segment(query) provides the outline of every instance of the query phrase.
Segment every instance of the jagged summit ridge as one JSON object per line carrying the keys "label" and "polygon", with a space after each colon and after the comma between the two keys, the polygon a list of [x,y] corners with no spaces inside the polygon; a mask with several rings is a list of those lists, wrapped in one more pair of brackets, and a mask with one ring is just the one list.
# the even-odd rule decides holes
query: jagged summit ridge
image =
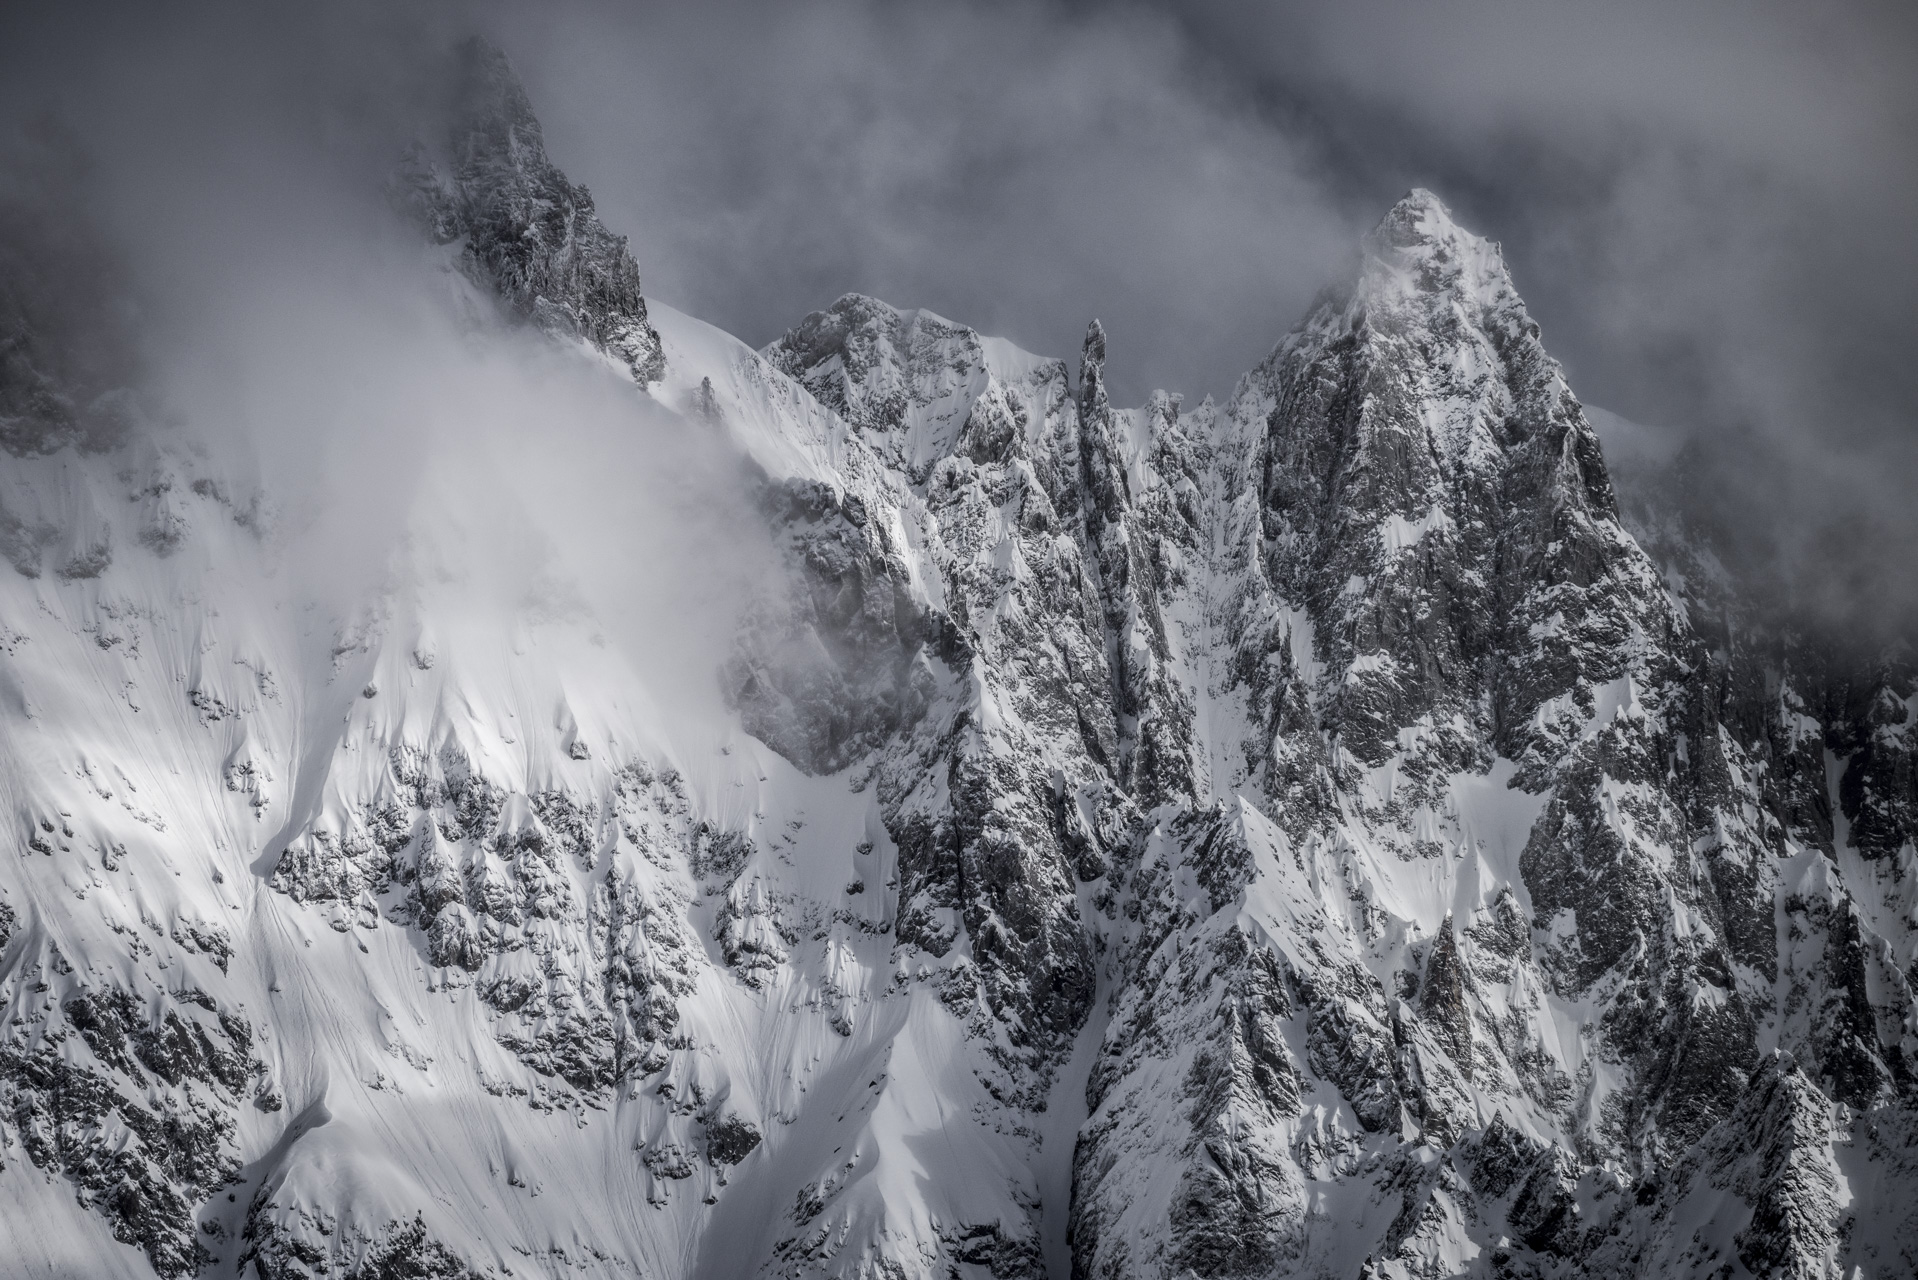
{"label": "jagged summit ridge", "polygon": [[1028,447],[1031,416],[1022,412],[1031,388],[1063,378],[1063,364],[1029,355],[1002,339],[985,336],[924,309],[901,310],[868,295],[847,294],[825,310],[813,313],[762,352],[774,367],[796,379],[879,448],[891,462],[920,479],[940,459],[957,453],[983,461]]}
{"label": "jagged summit ridge", "polygon": [[646,394],[742,453],[779,566],[715,658],[732,710],[682,740],[651,722],[639,672],[574,615],[473,605],[484,563],[333,617],[262,563],[256,522],[213,456],[146,440],[87,454],[65,436],[0,468],[0,505],[73,572],[0,574],[0,764],[14,818],[0,885],[0,1191],[31,1211],[0,1216],[0,1252],[87,1274],[180,1276],[237,1263],[270,1280],[339,1276],[1172,1277],[1905,1275],[1918,1259],[1914,888],[1911,677],[1890,667],[1856,688],[1816,685],[1709,622],[1725,608],[1622,529],[1598,443],[1492,247],[1415,191],[1369,236],[1358,270],[1221,403],[1113,405],[1103,327],[1090,324],[1073,372],[935,315],[849,294],[758,353],[674,311],[592,292],[607,258],[583,193],[550,167],[518,81],[483,52],[423,191],[476,282],[565,339],[641,316],[660,356]]}

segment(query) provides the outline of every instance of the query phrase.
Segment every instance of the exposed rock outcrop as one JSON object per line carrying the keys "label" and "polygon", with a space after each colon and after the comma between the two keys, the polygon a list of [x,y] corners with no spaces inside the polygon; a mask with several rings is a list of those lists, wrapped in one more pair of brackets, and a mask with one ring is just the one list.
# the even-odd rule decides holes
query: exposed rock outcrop
{"label": "exposed rock outcrop", "polygon": [[570,181],[548,158],[540,125],[523,88],[502,51],[476,37],[458,46],[450,66],[447,119],[439,136],[415,149],[399,182],[400,196],[415,210],[436,243],[458,245],[462,269],[513,312],[551,334],[583,339],[625,364],[640,384],[659,381],[664,369],[659,337],[649,323],[638,268],[623,238],[603,226],[587,189]]}

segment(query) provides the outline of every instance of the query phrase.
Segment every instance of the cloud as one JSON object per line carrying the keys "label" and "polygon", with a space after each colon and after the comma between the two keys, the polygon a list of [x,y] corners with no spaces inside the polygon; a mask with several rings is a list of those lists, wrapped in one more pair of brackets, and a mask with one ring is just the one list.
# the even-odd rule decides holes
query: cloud
{"label": "cloud", "polygon": [[1199,3],[1179,6],[1187,32],[1286,128],[1315,142],[1321,176],[1336,189],[1379,201],[1411,182],[1441,190],[1467,223],[1502,240],[1519,286],[1582,396],[1690,436],[1693,511],[1721,529],[1725,551],[1770,592],[1845,628],[1905,629],[1918,619],[1918,582],[1906,550],[1918,542],[1918,511],[1906,496],[1918,480],[1918,367],[1906,355],[1918,340],[1918,241],[1907,228],[1918,181],[1918,10],[1880,3],[1619,3],[1600,6],[1537,6],[1489,0],[1434,5],[1378,0],[1335,6]]}
{"label": "cloud", "polygon": [[[393,585],[405,591],[442,577],[468,584],[463,603],[498,621],[535,602],[590,611],[590,624],[623,648],[666,709],[711,721],[719,698],[713,664],[772,554],[739,458],[720,441],[654,404],[613,364],[509,322],[400,211],[387,189],[407,142],[427,128],[456,24],[364,12],[222,23],[211,10],[180,10],[158,23],[133,12],[113,37],[56,19],[24,33],[48,70],[1,90],[10,102],[58,121],[51,159],[7,167],[0,201],[29,227],[85,227],[77,242],[112,266],[77,317],[105,310],[128,317],[153,415],[143,426],[157,446],[215,472],[234,495],[259,487],[278,513],[270,542],[279,580],[297,599],[342,617]],[[84,326],[66,323],[62,336],[84,342]]]}
{"label": "cloud", "polygon": [[1316,291],[1346,268],[1360,231],[1380,210],[1355,217],[1331,204],[1291,140],[1262,121],[1246,100],[1214,90],[1192,44],[1170,18],[1141,11],[1076,14],[1038,4],[903,6],[847,1],[792,6],[722,2],[704,6],[582,5],[499,12],[496,31],[525,73],[560,163],[592,184],[609,222],[630,232],[650,291],[759,345],[849,290],[935,311],[1042,352],[1075,358],[1088,319],[1099,315],[1110,337],[1120,394],[1139,400],[1155,387],[1223,394],[1303,313]]}
{"label": "cloud", "polygon": [[[307,193],[358,170],[416,115],[429,53],[472,25],[488,29],[523,70],[558,163],[594,189],[608,225],[631,236],[648,292],[760,344],[849,289],[935,310],[1040,352],[1071,357],[1091,315],[1106,322],[1116,394],[1135,403],[1154,387],[1221,394],[1301,316],[1318,289],[1350,269],[1356,237],[1409,185],[1432,186],[1471,227],[1501,240],[1520,288],[1582,396],[1693,440],[1696,508],[1714,518],[1751,572],[1839,620],[1918,618],[1918,583],[1904,550],[1918,543],[1913,403],[1918,403],[1918,240],[1907,227],[1918,179],[1918,15],[1891,3],[1649,3],[1543,7],[1510,0],[1359,0],[1353,4],[1001,2],[902,6],[855,0],[678,4],[566,0],[553,5],[394,6],[61,12],[10,33],[0,105],[50,96],[110,153],[108,167],[159,193],[150,219],[140,197],[118,203],[127,236],[181,236],[174,252],[145,255],[188,276],[256,241],[269,255],[315,219]],[[213,183],[240,184],[234,218],[217,234],[179,215]]]}
{"label": "cloud", "polygon": [[[1693,501],[1753,577],[1850,625],[1861,610],[1897,627],[1918,602],[1904,547],[1917,544],[1915,432],[1918,242],[1904,225],[1918,195],[1918,23],[1908,5],[1695,3],[1544,7],[1509,0],[1134,4],[771,5],[731,2],[699,7],[603,4],[495,12],[494,22],[545,103],[555,151],[598,189],[611,222],[631,230],[651,289],[757,343],[852,288],[935,310],[1047,353],[1072,356],[1086,316],[1101,315],[1113,342],[1110,375],[1122,400],[1156,387],[1221,393],[1301,316],[1315,290],[1347,270],[1356,235],[1410,185],[1438,189],[1467,224],[1502,241],[1519,285],[1582,396],[1693,439]],[[1852,588],[1831,600],[1839,559]]]}

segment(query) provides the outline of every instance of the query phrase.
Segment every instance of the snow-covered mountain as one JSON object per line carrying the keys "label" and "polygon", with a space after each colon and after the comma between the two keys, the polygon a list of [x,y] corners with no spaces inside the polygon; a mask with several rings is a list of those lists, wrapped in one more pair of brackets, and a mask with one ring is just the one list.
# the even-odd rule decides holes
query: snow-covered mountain
{"label": "snow-covered mountain", "polygon": [[[455,456],[432,454],[371,586],[342,601],[295,569],[300,530],[250,468],[63,347],[23,286],[0,297],[0,780],[10,825],[0,877],[0,1275],[861,1277],[1902,1276],[1918,1271],[1918,851],[1918,754],[1909,659],[1857,662],[1766,626],[1653,483],[1619,499],[1594,432],[1491,244],[1415,190],[1364,241],[1361,266],[1221,402],[1112,405],[1096,321],[1074,369],[939,317],[850,294],[761,351],[642,297],[632,256],[547,156],[527,98],[497,53],[471,45],[448,123],[405,159],[393,189],[482,329],[530,322],[580,378],[726,461],[760,572],[705,663],[718,692],[709,716],[668,709],[676,676],[606,636],[623,601],[591,597],[563,560],[507,584],[486,528],[557,520],[551,509],[475,510]],[[558,471],[646,465],[629,454],[552,459]]]}

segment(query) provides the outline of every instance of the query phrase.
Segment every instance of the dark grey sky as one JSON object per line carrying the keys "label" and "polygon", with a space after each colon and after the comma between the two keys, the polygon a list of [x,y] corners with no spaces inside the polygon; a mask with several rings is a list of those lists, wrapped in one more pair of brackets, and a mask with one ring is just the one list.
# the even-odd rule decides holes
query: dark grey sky
{"label": "dark grey sky", "polygon": [[1907,562],[1918,549],[1918,421],[1918,5],[1860,3],[1434,2],[883,5],[845,1],[821,4],[594,5],[497,14],[493,27],[528,76],[555,151],[598,192],[608,220],[631,233],[652,291],[759,344],[847,289],[929,307],[1047,354],[1071,355],[1090,315],[1105,321],[1115,390],[1134,402],[1154,387],[1220,395],[1300,317],[1319,287],[1347,269],[1355,237],[1410,185],[1431,186],[1470,227],[1502,241],[1518,283],[1582,397],[1638,420],[1685,430],[1704,448],[1702,502],[1809,591],[1845,579],[1830,607],[1918,598]]}
{"label": "dark grey sky", "polygon": [[1781,335],[1751,332],[1788,310],[1866,312],[1909,325],[1913,177],[1918,174],[1918,47],[1906,6],[1609,4],[1567,7],[1496,3],[1291,5],[1191,1],[1178,5],[603,5],[504,13],[495,26],[531,81],[554,146],[631,233],[655,292],[760,342],[848,288],[937,309],[1047,351],[1067,353],[1092,312],[1107,321],[1120,387],[1135,399],[1155,384],[1222,393],[1299,315],[1359,232],[1410,184],[1432,185],[1470,225],[1504,241],[1521,286],[1591,395],[1639,418],[1692,419],[1701,376],[1673,346],[1734,334],[1747,349],[1773,348]]}
{"label": "dark grey sky", "polygon": [[[1133,402],[1155,387],[1222,395],[1303,313],[1317,289],[1349,269],[1356,237],[1409,185],[1431,186],[1468,225],[1502,241],[1519,285],[1583,398],[1702,441],[1712,503],[1803,586],[1835,587],[1840,613],[1861,601],[1910,601],[1918,538],[1918,225],[1918,6],[1869,0],[1715,3],[1358,0],[1339,4],[942,3],[557,0],[539,5],[482,4],[62,9],[32,30],[0,31],[0,105],[17,114],[42,95],[77,117],[88,140],[163,188],[212,154],[266,153],[293,138],[342,172],[339,139],[373,155],[392,130],[354,124],[403,114],[411,66],[463,29],[485,28],[521,67],[559,163],[596,192],[606,222],[631,236],[649,293],[760,344],[849,289],[935,310],[1043,353],[1071,357],[1091,315],[1106,323],[1115,392]],[[273,209],[273,177],[218,198]]]}

